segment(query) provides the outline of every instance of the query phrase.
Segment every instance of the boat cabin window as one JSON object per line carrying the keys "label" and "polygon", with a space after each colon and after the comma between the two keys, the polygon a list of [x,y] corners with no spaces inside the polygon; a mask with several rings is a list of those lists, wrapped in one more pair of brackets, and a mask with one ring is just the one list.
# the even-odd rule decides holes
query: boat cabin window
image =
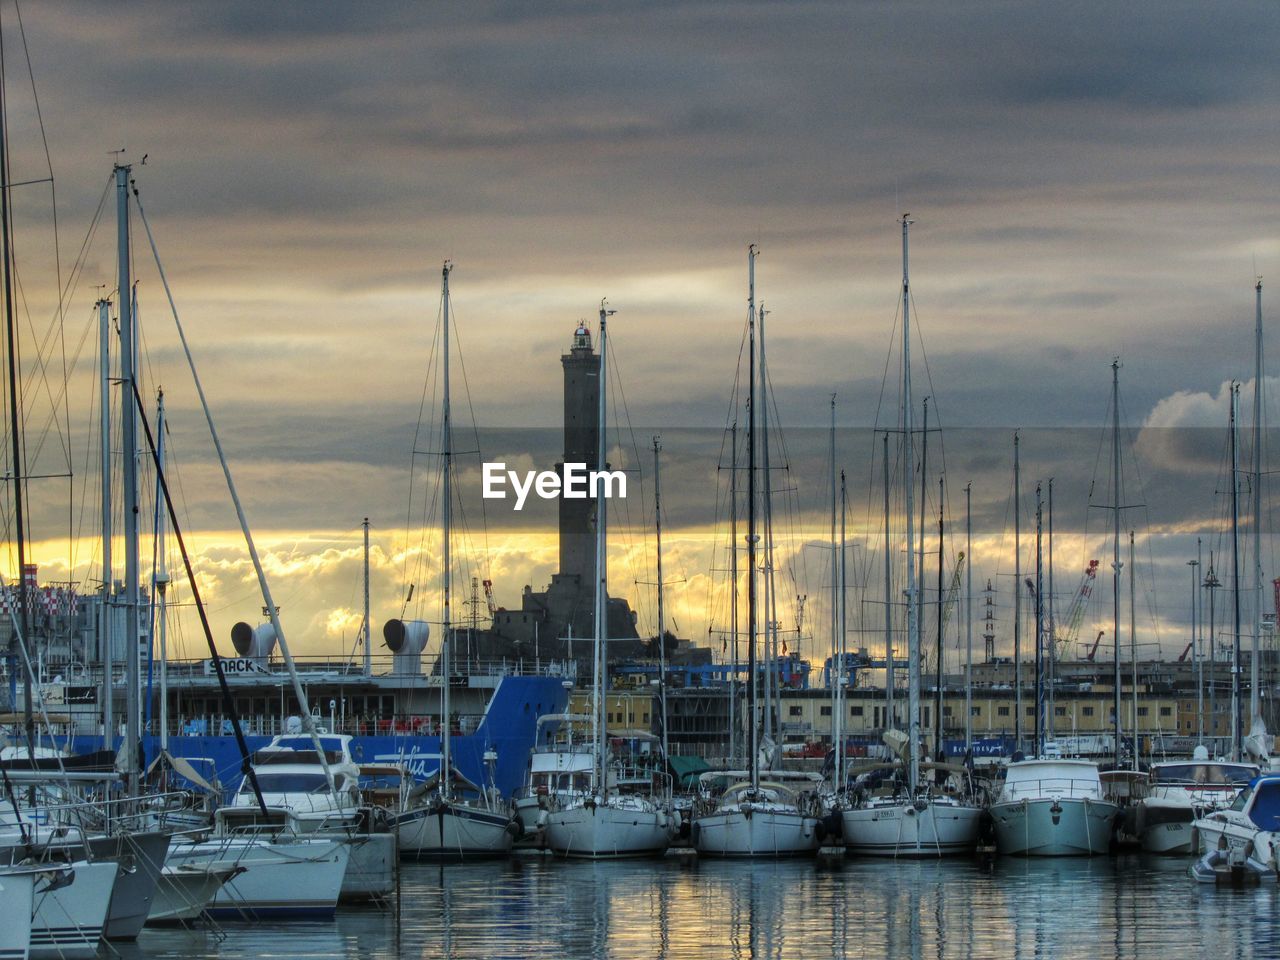
{"label": "boat cabin window", "polygon": [[1249,799],[1253,791],[1252,787],[1248,786],[1239,793],[1229,809],[1239,812],[1243,810]]}
{"label": "boat cabin window", "polygon": [[[259,773],[257,777],[260,789],[265,793],[323,793],[328,791],[328,782],[322,773]],[[250,784],[246,781],[246,789],[253,790]]]}
{"label": "boat cabin window", "polygon": [[1169,784],[1243,785],[1247,783],[1255,773],[1251,768],[1212,763],[1188,763],[1186,764],[1164,765],[1158,768],[1156,775],[1157,783]]}

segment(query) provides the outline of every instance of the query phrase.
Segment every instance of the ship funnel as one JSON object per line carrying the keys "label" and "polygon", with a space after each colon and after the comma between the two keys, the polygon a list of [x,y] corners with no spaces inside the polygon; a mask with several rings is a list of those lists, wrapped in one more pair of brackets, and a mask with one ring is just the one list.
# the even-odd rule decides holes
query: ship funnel
{"label": "ship funnel", "polygon": [[231,639],[236,653],[242,657],[265,660],[270,657],[276,647],[277,637],[273,624],[265,623],[253,628],[244,622],[236,622],[231,631]]}
{"label": "ship funnel", "polygon": [[421,673],[421,655],[427,644],[430,632],[429,624],[425,621],[392,619],[384,623],[383,634],[385,643],[395,656],[395,664],[393,672],[397,674],[410,673],[417,674]]}

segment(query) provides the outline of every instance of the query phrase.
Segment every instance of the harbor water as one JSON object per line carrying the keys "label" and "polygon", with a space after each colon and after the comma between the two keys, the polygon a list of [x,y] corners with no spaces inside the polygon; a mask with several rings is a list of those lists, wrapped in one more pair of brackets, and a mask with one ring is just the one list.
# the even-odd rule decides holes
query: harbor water
{"label": "harbor water", "polygon": [[1239,958],[1280,956],[1280,893],[1274,883],[1246,889],[1204,887],[1187,877],[1188,859],[1130,855],[1116,858],[926,862],[847,860],[832,865],[810,860],[774,862],[662,861],[560,862],[534,857],[481,865],[404,864],[399,901],[385,910],[341,908],[335,921],[324,923],[226,923],[187,931],[146,929],[136,943],[119,946],[125,958],[273,958],[277,957],[422,958],[725,958],[890,957],[969,960],[973,958]]}

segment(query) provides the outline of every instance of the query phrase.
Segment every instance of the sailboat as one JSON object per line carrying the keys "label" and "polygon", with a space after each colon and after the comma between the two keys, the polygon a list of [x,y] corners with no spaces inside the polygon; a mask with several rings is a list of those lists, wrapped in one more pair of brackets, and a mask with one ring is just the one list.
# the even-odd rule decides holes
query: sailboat
{"label": "sailboat", "polygon": [[[568,857],[601,858],[656,855],[665,853],[671,839],[672,821],[669,811],[643,794],[621,794],[610,784],[605,719],[605,676],[607,668],[607,497],[596,495],[594,623],[592,709],[592,766],[588,790],[576,793],[549,811],[545,823],[545,845],[556,854]],[[599,351],[598,464],[601,471],[606,461],[607,343],[607,318],[613,313],[602,300],[599,315]]]}
{"label": "sailboat", "polygon": [[[732,857],[776,857],[814,854],[819,844],[821,805],[815,793],[797,791],[776,773],[767,780],[762,779],[761,719],[757,706],[760,677],[756,655],[757,610],[756,567],[756,465],[757,431],[761,418],[757,418],[755,268],[756,246],[748,247],[749,285],[748,329],[749,347],[748,491],[747,565],[748,569],[747,636],[749,672],[748,689],[749,771],[730,773],[740,777],[717,798],[703,797],[695,805],[691,830],[693,842],[700,855]],[[760,397],[765,395],[762,363]],[[771,658],[767,670],[775,668]]]}
{"label": "sailboat", "polygon": [[[913,465],[913,417],[910,372],[910,305],[908,235],[911,220],[904,215],[902,220],[903,274],[902,288],[903,338],[902,355],[904,468],[903,473],[907,562],[906,593],[908,684],[906,755],[896,766],[892,780],[860,786],[842,813],[843,833],[848,851],[867,855],[901,857],[932,857],[971,852],[976,845],[983,809],[968,799],[967,772],[959,767],[953,772],[940,767],[940,772],[947,774],[942,785],[921,781],[920,689],[921,639],[917,600],[912,479]],[[945,788],[957,778],[962,782],[959,791]],[[898,776],[903,766],[907,775],[904,783]]]}
{"label": "sailboat", "polygon": [[[441,483],[442,555],[441,573],[443,613],[439,669],[441,684],[441,705],[440,764],[435,778],[409,794],[409,801],[393,817],[401,856],[429,859],[468,859],[508,855],[515,835],[519,832],[518,823],[494,792],[469,781],[454,768],[451,755],[451,710],[450,697],[452,632],[451,611],[452,463],[451,403],[449,379],[450,278],[452,263],[446,260],[442,269],[442,433],[443,445]],[[384,634],[398,648],[409,633],[419,634],[424,642],[430,630],[425,622],[392,620],[385,625]]]}
{"label": "sailboat", "polygon": [[[1119,806],[1106,791],[1096,763],[1045,755],[1008,763],[1003,788],[991,806],[998,849],[1003,854],[1034,856],[1068,856],[1104,853],[1109,849]],[[1120,512],[1121,508],[1118,373],[1119,359],[1112,361],[1113,565],[1114,707],[1114,768],[1120,770],[1122,745],[1120,722],[1121,684],[1119,643],[1120,629]],[[1037,751],[1044,748],[1037,719]],[[1041,677],[1037,670],[1037,712],[1039,708]]]}

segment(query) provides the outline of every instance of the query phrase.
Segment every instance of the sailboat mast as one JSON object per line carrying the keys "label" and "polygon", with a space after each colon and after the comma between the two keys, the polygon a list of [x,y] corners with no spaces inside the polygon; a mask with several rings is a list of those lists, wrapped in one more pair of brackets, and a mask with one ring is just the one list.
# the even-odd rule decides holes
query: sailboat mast
{"label": "sailboat mast", "polygon": [[908,680],[908,782],[910,791],[913,795],[919,783],[920,703],[919,621],[916,608],[916,591],[912,469],[914,462],[913,439],[913,418],[910,371],[910,299],[908,241],[910,218],[905,214],[901,220],[902,227],[903,271],[902,287],[903,305],[903,428],[904,460],[903,475],[907,573],[906,587]]}
{"label": "sailboat mast", "polygon": [[9,173],[6,106],[3,95],[3,77],[0,75],[0,179],[0,238],[2,245],[4,284],[4,306],[8,361],[7,365],[10,423],[11,463],[10,468],[14,502],[15,540],[18,563],[17,590],[19,627],[25,652],[22,657],[24,686],[23,721],[29,759],[34,763],[35,728],[33,710],[34,676],[32,670],[35,653],[30,642],[26,572],[25,483],[21,436],[21,394],[18,387],[19,365],[13,282],[13,259],[9,197]]}
{"label": "sailboat mast", "polygon": [[1049,477],[1048,486],[1047,587],[1047,636],[1046,701],[1046,734],[1049,740],[1055,739],[1055,721],[1056,707],[1055,703],[1056,651],[1056,630],[1053,548],[1053,492],[1054,478]]}
{"label": "sailboat mast", "polygon": [[159,391],[157,398],[156,442],[157,448],[157,459],[160,465],[156,480],[156,547],[157,567],[154,577],[155,588],[158,594],[159,663],[160,686],[159,709],[159,744],[162,751],[168,751],[168,696],[167,673],[167,590],[170,580],[167,568],[166,545],[167,513],[163,506],[163,493],[160,481],[166,466],[166,416],[163,391]]}
{"label": "sailboat mast", "polygon": [[[917,596],[917,621],[923,632],[924,608],[924,589],[925,568],[924,563],[925,543],[924,520],[927,510],[927,462],[929,427],[929,397],[925,397],[922,404],[923,408],[920,481],[920,506],[921,522],[919,551],[915,559],[917,566],[917,582],[919,589]],[[922,645],[918,654],[923,659],[925,655]]]}
{"label": "sailboat mast", "polygon": [[836,538],[836,519],[837,497],[835,453],[836,407],[836,394],[832,393],[830,400],[830,423],[829,436],[831,525],[830,530],[831,560],[831,662],[834,668],[831,672],[831,694],[835,719],[833,726],[833,739],[836,745],[835,771],[837,775],[835,782],[838,788],[840,781],[838,777],[842,750],[840,746],[839,727],[841,719],[838,698],[843,661],[840,657],[841,636],[839,583],[840,573],[840,556],[837,552],[839,545]]}
{"label": "sailboat mast", "polygon": [[[606,703],[605,674],[607,631],[607,499],[602,495],[605,481],[602,476],[594,492],[597,510],[596,525],[596,559],[597,577],[594,605],[595,638],[594,647],[594,694],[595,758],[598,792],[603,798],[607,792],[605,743],[607,734],[604,712]],[[607,308],[607,302],[602,299],[599,312],[600,340],[597,468],[603,475],[606,470],[607,446],[607,318],[617,312]]]}
{"label": "sailboat mast", "polygon": [[1023,674],[1021,666],[1021,567],[1020,536],[1021,532],[1020,493],[1020,437],[1015,431],[1014,440],[1014,522],[1015,527],[1014,546],[1013,622],[1014,634],[1014,654],[1013,658],[1015,703],[1014,732],[1015,752],[1022,750],[1022,736],[1024,712],[1023,707]]}
{"label": "sailboat mast", "polygon": [[972,539],[971,481],[965,487],[966,501],[966,556],[968,563],[966,570],[966,598],[965,603],[966,625],[965,697],[965,735],[966,753],[972,746],[972,661],[973,657],[972,644],[972,574],[973,564]]}
{"label": "sailboat mast", "polygon": [[944,652],[943,619],[944,590],[943,586],[944,546],[944,477],[940,475],[939,482],[938,536],[938,559],[937,582],[938,599],[936,621],[937,632],[936,645],[934,723],[934,750],[940,759],[943,748],[943,660]]}
{"label": "sailboat mast", "polygon": [[100,299],[97,304],[99,316],[100,392],[100,459],[101,481],[102,579],[101,624],[99,638],[103,665],[102,710],[104,739],[103,748],[109,750],[113,748],[115,735],[113,693],[113,644],[112,509],[111,417],[110,413],[112,381],[110,359],[111,323],[108,299]]}
{"label": "sailboat mast", "polygon": [[1113,421],[1112,426],[1113,567],[1113,687],[1113,712],[1114,768],[1120,769],[1122,756],[1120,632],[1120,585],[1122,566],[1120,559],[1120,460],[1118,382],[1119,359],[1115,358],[1112,365],[1113,377],[1112,404]]}
{"label": "sailboat mast", "polygon": [[1258,277],[1255,287],[1255,373],[1253,403],[1252,495],[1253,499],[1254,589],[1255,597],[1250,670],[1250,724],[1261,716],[1259,676],[1260,635],[1263,618],[1263,583],[1261,549],[1261,480],[1262,462],[1261,458],[1263,395],[1264,386],[1263,373],[1262,280]]}
{"label": "sailboat mast", "polygon": [[738,545],[737,541],[738,531],[737,451],[738,425],[736,419],[732,425],[731,440],[730,502],[731,547],[730,552],[731,591],[730,614],[730,651],[732,667],[729,673],[729,743],[728,756],[731,762],[736,755],[737,735],[737,688],[736,679],[739,653],[738,648]]}
{"label": "sailboat mast", "polygon": [[846,538],[847,496],[844,470],[840,471],[840,534],[839,553],[837,558],[839,570],[838,587],[839,591],[838,610],[838,630],[837,647],[839,667],[836,676],[836,720],[833,740],[836,744],[835,769],[837,790],[845,787],[844,762],[844,704],[847,625]]}
{"label": "sailboat mast", "polygon": [[441,796],[448,797],[452,792],[451,739],[451,566],[452,491],[451,408],[449,368],[450,299],[449,282],[452,265],[447,259],[442,266],[442,354],[443,358],[442,381],[442,466],[441,508],[442,526],[441,576],[442,580],[442,622],[441,665],[442,682],[441,705],[442,718],[441,743],[441,760],[439,778]]}
{"label": "sailboat mast", "polygon": [[770,464],[768,422],[769,406],[765,321],[768,312],[762,301],[758,311],[759,339],[759,382],[757,394],[760,405],[760,444],[763,487],[762,498],[764,549],[764,642],[766,663],[765,668],[765,728],[767,736],[776,744],[776,700],[781,696],[777,688],[780,678],[777,674],[777,643],[776,586],[773,562],[771,468]]}
{"label": "sailboat mast", "polygon": [[1232,383],[1230,422],[1230,441],[1232,468],[1231,486],[1232,536],[1232,571],[1233,633],[1231,718],[1232,760],[1239,761],[1241,757],[1241,725],[1240,720],[1241,688],[1241,621],[1239,545],[1239,478],[1238,425],[1239,383]]}
{"label": "sailboat mast", "polygon": [[884,531],[884,589],[885,625],[885,659],[886,667],[885,682],[886,700],[885,729],[896,729],[896,722],[894,702],[894,656],[892,631],[893,623],[892,562],[890,515],[889,431],[885,431],[883,439]]}
{"label": "sailboat mast", "polygon": [[748,716],[751,784],[754,790],[759,787],[759,743],[758,690],[756,638],[757,615],[756,610],[756,480],[755,469],[756,465],[755,324],[755,269],[756,248],[753,243],[748,249],[749,269],[749,308],[748,312],[749,360],[749,388],[747,436],[748,454],[747,483],[748,524],[746,537],[748,578],[747,631],[749,681],[748,689]]}
{"label": "sailboat mast", "polygon": [[137,753],[139,746],[139,681],[140,665],[139,570],[137,456],[137,418],[135,402],[135,335],[131,294],[128,179],[131,167],[117,164],[114,169],[116,182],[121,383],[122,396],[121,411],[122,427],[124,544],[125,548],[125,620],[126,732],[121,754],[129,795],[137,795],[140,760]]}
{"label": "sailboat mast", "polygon": [[1036,528],[1035,637],[1034,668],[1035,674],[1035,718],[1033,747],[1037,756],[1043,756],[1043,703],[1044,689],[1043,678],[1044,657],[1043,653],[1044,635],[1044,609],[1042,593],[1043,579],[1043,514],[1042,485],[1037,482],[1036,493]]}
{"label": "sailboat mast", "polygon": [[659,436],[655,436],[653,440],[654,460],[654,486],[656,549],[658,640],[659,662],[659,678],[660,710],[662,729],[662,737],[661,741],[664,763],[669,756],[667,699],[666,692],[667,675],[665,647],[664,590],[660,488],[660,455],[661,445]]}
{"label": "sailboat mast", "polygon": [[1139,768],[1139,755],[1141,747],[1138,718],[1138,684],[1139,674],[1136,635],[1136,570],[1134,533],[1131,529],[1129,533],[1129,561],[1130,569],[1129,592],[1129,606],[1130,620],[1129,625],[1131,658],[1132,706],[1133,751],[1132,756],[1132,769],[1136,772]]}

